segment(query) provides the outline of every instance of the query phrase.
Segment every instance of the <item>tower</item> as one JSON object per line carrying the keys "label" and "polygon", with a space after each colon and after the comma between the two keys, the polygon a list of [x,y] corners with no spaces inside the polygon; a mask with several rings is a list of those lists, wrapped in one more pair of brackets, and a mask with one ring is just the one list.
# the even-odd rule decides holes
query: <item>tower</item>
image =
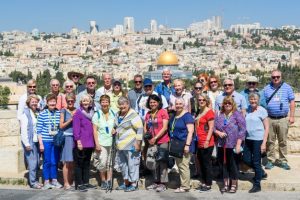
{"label": "tower", "polygon": [[151,33],[157,32],[158,28],[157,27],[157,21],[153,19],[150,21],[150,29]]}
{"label": "tower", "polygon": [[94,34],[98,33],[98,24],[97,26],[96,21],[90,21],[90,34],[94,35]]}
{"label": "tower", "polygon": [[127,33],[134,33],[134,18],[132,17],[124,17],[124,32]]}

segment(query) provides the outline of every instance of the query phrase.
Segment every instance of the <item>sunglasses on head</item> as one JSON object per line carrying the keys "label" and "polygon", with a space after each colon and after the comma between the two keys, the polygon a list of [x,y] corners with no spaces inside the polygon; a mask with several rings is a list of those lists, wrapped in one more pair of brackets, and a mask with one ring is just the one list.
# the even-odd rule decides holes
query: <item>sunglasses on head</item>
{"label": "sunglasses on head", "polygon": [[272,76],[272,79],[280,79],[281,76]]}

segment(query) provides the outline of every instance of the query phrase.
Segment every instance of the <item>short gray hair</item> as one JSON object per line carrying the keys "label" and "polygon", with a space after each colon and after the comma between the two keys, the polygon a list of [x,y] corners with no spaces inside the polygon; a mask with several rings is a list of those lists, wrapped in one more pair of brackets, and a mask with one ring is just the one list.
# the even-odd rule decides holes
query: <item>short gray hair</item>
{"label": "short gray hair", "polygon": [[66,80],[63,84],[63,89],[65,90],[66,89],[66,85],[70,84],[73,85],[73,90],[75,90],[76,86],[74,82],[71,80]]}
{"label": "short gray hair", "polygon": [[54,81],[57,81],[59,86],[60,86],[60,83],[58,79],[51,79],[50,83],[50,87],[52,85]]}
{"label": "short gray hair", "polygon": [[223,86],[224,85],[226,81],[231,81],[234,86],[234,80],[231,78],[225,78],[223,82]]}
{"label": "short gray hair", "polygon": [[248,99],[253,98],[255,98],[259,100],[260,99],[260,95],[256,92],[251,92],[248,97]]}
{"label": "short gray hair", "polygon": [[129,99],[127,97],[121,96],[118,100],[118,105],[120,105],[125,104],[123,103],[129,104]]}
{"label": "short gray hair", "polygon": [[83,94],[80,98],[80,103],[81,105],[84,100],[89,100],[90,104],[94,103],[93,102],[93,100],[91,96],[87,94]]}
{"label": "short gray hair", "polygon": [[176,105],[176,101],[182,101],[184,107],[185,105],[185,100],[181,97],[175,99],[175,103]]}

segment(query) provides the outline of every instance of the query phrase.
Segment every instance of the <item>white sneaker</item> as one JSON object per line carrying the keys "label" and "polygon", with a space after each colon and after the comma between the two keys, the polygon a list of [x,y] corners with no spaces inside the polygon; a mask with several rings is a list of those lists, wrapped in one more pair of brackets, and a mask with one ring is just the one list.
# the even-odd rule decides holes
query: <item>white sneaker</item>
{"label": "white sneaker", "polygon": [[63,187],[62,186],[58,181],[52,181],[51,185],[55,188],[59,189]]}

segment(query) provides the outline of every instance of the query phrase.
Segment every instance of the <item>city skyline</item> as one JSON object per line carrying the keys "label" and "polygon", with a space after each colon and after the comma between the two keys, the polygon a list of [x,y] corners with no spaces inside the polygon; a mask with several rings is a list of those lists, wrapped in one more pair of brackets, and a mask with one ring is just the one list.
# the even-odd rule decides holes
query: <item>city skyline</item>
{"label": "city skyline", "polygon": [[0,31],[20,30],[29,32],[36,27],[42,32],[69,32],[73,26],[83,31],[89,31],[89,21],[96,21],[99,27],[99,31],[107,29],[112,29],[117,24],[123,24],[124,17],[134,17],[134,21],[135,30],[142,30],[145,28],[150,28],[150,20],[155,19],[158,25],[162,24],[174,28],[186,28],[192,23],[200,21],[216,16],[223,16],[223,27],[227,29],[233,24],[258,22],[265,27],[280,27],[284,25],[292,25],[300,26],[300,14],[297,9],[300,5],[300,2],[296,2],[292,0],[283,2],[278,0],[267,0],[263,1],[255,0],[251,1],[217,0],[210,1],[206,0],[200,1],[192,0],[188,3],[174,0],[169,0],[161,1],[157,0],[141,2],[136,0],[124,1],[117,0],[108,2],[101,2],[93,0],[88,0],[84,2],[72,2],[53,0],[42,4],[36,0],[23,1],[17,0],[6,1],[1,3],[3,9],[0,15]]}

